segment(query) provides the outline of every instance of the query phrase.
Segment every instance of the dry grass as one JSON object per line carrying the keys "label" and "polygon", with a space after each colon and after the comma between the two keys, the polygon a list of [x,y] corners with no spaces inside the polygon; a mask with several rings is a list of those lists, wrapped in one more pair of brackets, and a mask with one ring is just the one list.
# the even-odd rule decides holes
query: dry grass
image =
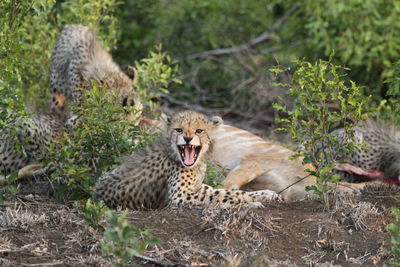
{"label": "dry grass", "polygon": [[[133,260],[132,264],[151,266],[290,266],[298,265],[319,266],[369,266],[373,264],[382,264],[390,258],[389,245],[389,233],[384,228],[392,220],[387,209],[395,203],[390,195],[400,195],[400,191],[386,191],[376,187],[365,192],[360,196],[339,196],[331,200],[332,206],[328,211],[322,205],[312,201],[305,201],[289,203],[278,202],[269,204],[263,209],[251,209],[244,207],[229,209],[217,207],[190,209],[166,209],[150,211],[130,211],[127,218],[136,227],[142,230],[151,229],[152,235],[162,238],[163,242],[149,248],[145,254]],[[0,205],[0,266],[109,266],[113,263],[101,253],[99,246],[103,231],[91,228],[75,214],[79,213],[78,205],[60,203],[50,198],[30,195],[19,195],[18,198]]]}

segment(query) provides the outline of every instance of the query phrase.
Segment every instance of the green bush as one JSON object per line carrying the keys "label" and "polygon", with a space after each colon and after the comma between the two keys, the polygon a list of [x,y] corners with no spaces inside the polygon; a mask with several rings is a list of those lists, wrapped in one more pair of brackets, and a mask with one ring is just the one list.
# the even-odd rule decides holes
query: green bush
{"label": "green bush", "polygon": [[90,198],[88,199],[82,203],[81,208],[81,212],[77,216],[80,218],[84,219],[89,225],[90,226],[96,229],[101,227],[100,222],[106,217],[106,213],[108,210],[108,208],[103,201],[97,202],[93,202]]}
{"label": "green bush", "polygon": [[377,113],[384,119],[393,123],[400,126],[400,67],[400,61],[398,61],[393,68],[393,73],[394,73],[393,77],[387,79],[388,93],[388,99],[383,99],[377,109]]}
{"label": "green bush", "polygon": [[149,230],[141,231],[130,224],[126,218],[128,212],[124,211],[121,215],[114,211],[107,211],[107,220],[110,225],[104,232],[103,239],[100,244],[102,251],[113,258],[117,266],[128,266],[128,262],[133,257],[142,253],[146,250],[149,245],[153,245],[159,243],[159,239],[151,236]]}
{"label": "green bush", "polygon": [[400,22],[398,18],[400,15],[400,3],[396,1],[368,0],[353,0],[349,1],[323,0],[311,0],[305,2],[304,7],[307,19],[306,27],[311,37],[308,45],[310,49],[313,49],[313,58],[320,55],[314,51],[320,51],[320,54],[328,57],[332,50],[336,51],[337,58],[340,63],[351,67],[352,71],[352,77],[357,79],[359,83],[369,85],[371,89],[375,89],[374,93],[378,96],[385,80],[394,77],[394,66],[400,55]]}
{"label": "green bush", "polygon": [[394,218],[394,222],[388,225],[388,230],[392,233],[391,240],[392,247],[391,248],[394,258],[394,260],[390,262],[391,265],[396,266],[400,266],[400,209],[396,207],[392,207],[391,210],[392,214]]}
{"label": "green bush", "polygon": [[[298,60],[296,69],[290,84],[277,84],[289,88],[289,95],[294,98],[294,106],[290,110],[286,107],[279,104],[274,104],[275,109],[287,115],[278,120],[285,125],[280,129],[286,131],[292,135],[293,140],[304,145],[306,152],[299,153],[295,157],[304,156],[303,163],[311,163],[316,169],[307,171],[317,177],[317,184],[307,189],[312,190],[324,201],[326,200],[326,192],[332,188],[326,182],[337,182],[340,176],[332,173],[335,162],[350,154],[354,148],[362,147],[355,143],[353,125],[366,118],[365,107],[368,98],[362,96],[360,88],[353,82],[345,83],[345,68],[335,65],[329,61],[320,60],[313,64],[302,60]],[[334,136],[329,134],[333,127],[338,124],[343,126],[346,136],[350,141],[344,144]],[[270,70],[278,74],[284,72],[285,68],[274,68]],[[339,110],[335,111],[328,107],[333,103],[337,103]],[[321,143],[331,149],[318,149]]]}
{"label": "green bush", "polygon": [[[50,148],[47,154],[47,163],[55,165],[53,174],[51,174],[52,180],[62,177],[66,178],[66,184],[59,188],[58,194],[66,191],[73,193],[74,198],[88,198],[96,179],[103,173],[121,164],[121,156],[127,154],[142,143],[136,141],[143,141],[148,135],[137,126],[137,122],[131,122],[123,119],[125,112],[119,104],[120,102],[119,97],[112,91],[101,87],[92,82],[92,90],[86,90],[84,93],[84,100],[81,106],[72,107],[72,112],[76,117],[71,134],[65,133],[63,137],[55,141]],[[130,112],[138,112],[134,110]]]}
{"label": "green bush", "polygon": [[[114,53],[119,62],[130,62],[134,58],[143,54],[156,44],[162,43],[164,48],[175,59],[179,60],[181,68],[180,73],[185,85],[171,90],[175,98],[184,101],[189,100],[201,105],[205,104],[217,107],[233,105],[241,110],[252,111],[258,108],[266,108],[268,101],[261,101],[256,105],[251,104],[260,99],[259,95],[261,91],[268,94],[263,86],[262,70],[268,61],[272,62],[273,56],[268,53],[258,55],[253,58],[246,55],[240,60],[234,57],[224,57],[206,60],[186,60],[184,57],[211,49],[227,47],[244,43],[249,41],[270,28],[272,24],[277,18],[275,8],[277,1],[254,0],[242,1],[237,0],[175,1],[167,1],[163,0],[151,1],[141,0],[137,1],[126,1],[119,11],[121,31],[121,48]],[[276,32],[271,35],[273,45],[281,42],[281,38]],[[233,90],[247,78],[250,82],[244,84],[237,90]],[[247,62],[251,69],[244,69],[241,61]],[[292,34],[292,31],[286,31],[284,26],[278,30]],[[260,49],[267,48],[271,45],[267,44],[259,47]],[[253,61],[258,61],[255,65]]]}
{"label": "green bush", "polygon": [[122,60],[140,54],[145,57],[144,52],[152,48],[155,44],[162,43],[165,49],[175,56],[179,57],[212,49],[230,46],[229,41],[233,44],[238,44],[255,37],[268,28],[274,19],[274,6],[278,1],[272,1],[264,0],[260,1],[254,0],[241,1],[237,0],[175,0],[171,1],[159,0],[151,1],[139,0],[137,1],[126,1],[119,9],[120,25],[122,33],[121,38],[121,49],[117,51],[116,56]]}
{"label": "green bush", "polygon": [[[180,99],[214,107],[228,107],[253,114],[262,109],[265,116],[274,114],[268,107],[277,95],[284,95],[284,91],[277,91],[269,86],[265,70],[274,64],[276,58],[285,65],[289,65],[293,59],[299,57],[311,61],[328,58],[332,50],[336,50],[335,64],[347,66],[353,70],[348,76],[358,84],[362,85],[365,95],[372,95],[377,103],[386,95],[387,87],[385,81],[396,77],[394,66],[400,55],[400,13],[400,4],[396,1],[368,0],[333,0],[281,1],[232,0],[174,1],[160,0],[152,1],[140,0],[138,1],[127,1],[119,7],[117,13],[120,19],[120,49],[114,53],[121,62],[131,62],[135,58],[144,56],[148,49],[161,42],[173,58],[180,60],[182,76],[184,80],[184,86],[173,90],[173,94]],[[272,31],[269,40],[246,52],[222,57],[210,57],[206,59],[187,60],[187,56],[213,49],[230,47],[248,42],[269,29],[294,5],[298,9],[279,27]]]}
{"label": "green bush", "polygon": [[162,51],[161,45],[155,46],[155,51],[150,51],[147,57],[135,62],[135,67],[138,73],[138,79],[135,87],[139,92],[142,100],[147,104],[151,111],[155,111],[155,103],[151,100],[158,98],[162,94],[168,94],[170,84],[182,84],[181,80],[176,77],[179,69],[179,65],[171,59],[171,58],[167,53]]}

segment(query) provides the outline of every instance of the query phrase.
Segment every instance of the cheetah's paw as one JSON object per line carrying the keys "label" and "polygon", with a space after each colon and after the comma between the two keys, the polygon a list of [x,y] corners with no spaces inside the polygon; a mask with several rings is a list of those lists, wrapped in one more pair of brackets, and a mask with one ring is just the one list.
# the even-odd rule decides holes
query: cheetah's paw
{"label": "cheetah's paw", "polygon": [[281,194],[280,196],[277,192],[270,190],[260,190],[256,191],[250,192],[252,193],[250,194],[261,197],[265,200],[270,200],[281,201],[282,199]]}

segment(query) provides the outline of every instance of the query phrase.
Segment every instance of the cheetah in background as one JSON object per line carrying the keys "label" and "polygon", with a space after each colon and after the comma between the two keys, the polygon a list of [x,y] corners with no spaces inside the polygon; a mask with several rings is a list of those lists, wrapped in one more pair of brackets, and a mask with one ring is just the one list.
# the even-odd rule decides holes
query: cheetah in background
{"label": "cheetah in background", "polygon": [[40,114],[42,115],[33,115],[29,118],[17,123],[14,126],[18,129],[15,137],[5,129],[1,131],[0,144],[0,173],[4,175],[8,175],[29,165],[29,168],[25,170],[28,172],[42,167],[41,162],[44,158],[45,151],[46,147],[52,143],[54,139],[61,135],[63,132],[68,131],[68,119],[59,115]]}
{"label": "cheetah in background", "polygon": [[51,71],[51,90],[52,94],[51,107],[51,114],[34,115],[15,126],[20,129],[14,138],[5,128],[0,134],[0,174],[7,175],[27,166],[27,171],[39,168],[46,148],[58,136],[75,123],[76,117],[65,110],[67,103],[79,104],[82,93],[80,89],[90,89],[89,79],[94,79],[108,89],[117,90],[120,97],[122,107],[132,107],[138,112],[127,112],[125,119],[136,121],[137,117],[141,115],[142,105],[137,94],[133,88],[134,81],[124,74],[113,60],[110,54],[105,51],[92,32],[86,27],[82,25],[66,25],[62,31],[52,56]]}
{"label": "cheetah in background", "polygon": [[[367,178],[374,179],[380,179],[390,184],[400,184],[400,130],[393,125],[392,125],[370,119],[354,127],[355,133],[355,139],[357,143],[364,143],[370,149],[357,149],[345,159],[347,162],[362,169],[353,168],[347,169],[345,164],[338,164],[338,171],[347,171],[351,174],[357,175],[356,177],[344,174],[344,178],[349,181],[356,181]],[[338,138],[339,142],[344,143],[349,141],[345,134],[344,129],[338,129],[330,133]],[[319,152],[324,151],[324,145],[320,143],[317,148]]]}
{"label": "cheetah in background", "polygon": [[178,114],[167,121],[159,139],[142,152],[135,153],[124,161],[123,165],[102,175],[97,182],[93,194],[94,200],[98,201],[103,200],[109,207],[114,208],[118,207],[135,209],[146,208],[157,208],[166,203],[173,206],[183,206],[220,204],[228,206],[242,203],[248,205],[257,207],[262,206],[262,202],[273,199],[277,196],[274,192],[268,190],[256,192],[246,192],[237,190],[215,189],[203,183],[206,171],[206,165],[204,161],[212,149],[213,143],[213,134],[222,122],[221,118],[215,117],[210,120],[201,114],[191,111],[185,111]]}
{"label": "cheetah in background", "polygon": [[52,110],[56,112],[63,112],[68,102],[78,104],[82,94],[81,89],[89,89],[90,85],[87,79],[93,79],[103,86],[112,90],[116,90],[121,98],[121,105],[124,107],[133,107],[139,112],[135,114],[130,114],[132,118],[128,117],[128,119],[135,119],[143,108],[138,95],[133,86],[137,76],[135,70],[135,77],[133,81],[125,74],[113,60],[111,56],[102,46],[96,38],[95,34],[87,27],[82,25],[66,25],[63,29],[61,33],[52,56],[51,69],[51,92],[52,96],[51,105]]}

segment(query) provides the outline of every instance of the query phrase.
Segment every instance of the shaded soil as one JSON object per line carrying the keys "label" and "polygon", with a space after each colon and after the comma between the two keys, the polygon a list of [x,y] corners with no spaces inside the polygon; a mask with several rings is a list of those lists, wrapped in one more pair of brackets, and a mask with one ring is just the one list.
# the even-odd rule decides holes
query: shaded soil
{"label": "shaded soil", "polygon": [[[148,211],[130,211],[128,218],[131,223],[140,229],[152,229],[151,234],[162,239],[162,243],[149,247],[143,257],[133,259],[133,265],[146,266],[172,265],[179,266],[343,266],[383,266],[390,258],[390,236],[385,227],[391,222],[390,207],[398,205],[391,196],[400,197],[400,190],[386,187],[371,187],[358,196],[331,196],[329,209],[323,205],[311,200],[289,203],[271,203],[263,209],[254,209],[238,208],[229,210],[217,208],[197,209],[167,209]],[[16,197],[0,205],[0,266],[111,266],[111,260],[102,254],[98,244],[104,231],[94,229],[75,215],[79,212],[78,203],[62,203],[50,197],[29,194],[25,189]]]}

